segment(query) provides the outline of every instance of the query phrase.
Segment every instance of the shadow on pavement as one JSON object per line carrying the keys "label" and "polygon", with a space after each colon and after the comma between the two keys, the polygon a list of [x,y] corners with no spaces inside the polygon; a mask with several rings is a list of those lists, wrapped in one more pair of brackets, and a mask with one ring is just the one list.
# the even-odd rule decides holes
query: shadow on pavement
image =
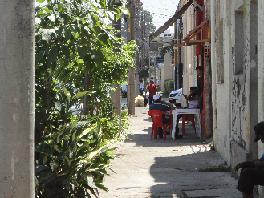
{"label": "shadow on pavement", "polygon": [[[222,191],[229,188],[235,191],[235,186],[230,186],[230,182],[226,178],[231,178],[229,172],[199,172],[200,169],[206,168],[214,166],[218,166],[223,164],[223,162],[219,156],[213,151],[209,151],[199,152],[199,151],[194,153],[180,156],[170,157],[155,157],[155,163],[151,166],[150,171],[151,176],[152,176],[157,184],[151,187],[150,191],[153,198],[160,197],[172,198],[179,197],[190,197],[185,194],[191,193],[195,194],[194,198],[209,197],[222,197]],[[197,190],[199,192],[197,195]]]}
{"label": "shadow on pavement", "polygon": [[145,147],[165,147],[176,146],[181,144],[185,144],[187,143],[191,145],[201,144],[201,140],[195,134],[193,130],[189,126],[186,130],[187,133],[186,134],[182,139],[176,139],[174,142],[173,139],[172,140],[171,135],[167,135],[166,142],[164,139],[160,139],[158,136],[158,139],[151,139],[151,127],[147,127],[142,131],[146,133],[138,133],[130,134],[125,142],[128,143],[136,143],[136,146]]}

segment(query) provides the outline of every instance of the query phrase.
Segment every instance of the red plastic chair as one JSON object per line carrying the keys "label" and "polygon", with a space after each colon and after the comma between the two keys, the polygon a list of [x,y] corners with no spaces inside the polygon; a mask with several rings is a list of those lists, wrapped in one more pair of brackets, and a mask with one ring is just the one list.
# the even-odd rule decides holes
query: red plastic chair
{"label": "red plastic chair", "polygon": [[164,136],[163,134],[165,141],[166,139],[166,130],[165,132],[163,124],[162,122],[163,112],[159,110],[150,110],[149,112],[148,110],[148,115],[150,115],[152,119],[152,125],[151,140],[154,136],[154,139],[157,139],[157,134],[158,128],[162,128],[164,133]]}
{"label": "red plastic chair", "polygon": [[195,131],[196,134],[195,120],[194,122],[194,115],[190,114],[184,114],[182,117],[182,134],[185,135],[185,125],[187,121],[191,121],[192,122],[192,126]]}

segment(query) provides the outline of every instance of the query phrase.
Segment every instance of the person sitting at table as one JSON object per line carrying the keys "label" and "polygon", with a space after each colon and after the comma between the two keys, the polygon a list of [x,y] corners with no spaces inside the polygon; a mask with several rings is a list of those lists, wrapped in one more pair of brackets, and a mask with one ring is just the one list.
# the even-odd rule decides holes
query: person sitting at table
{"label": "person sitting at table", "polygon": [[[195,87],[191,87],[190,89],[190,93],[187,97],[187,95],[183,95],[184,97],[182,99],[182,103],[186,102],[183,100],[186,99],[188,103],[188,108],[190,109],[194,109],[199,108],[199,97]],[[177,115],[176,129],[175,138],[177,139],[181,139],[183,137],[182,134],[179,134],[179,121],[182,117],[184,115]],[[181,107],[184,107],[182,104]],[[179,106],[178,107],[179,109]]]}
{"label": "person sitting at table", "polygon": [[199,108],[199,96],[195,87],[191,87],[190,89],[190,93],[187,97],[185,94],[185,97],[188,102],[188,108],[193,109]]}
{"label": "person sitting at table", "polygon": [[172,105],[163,101],[162,100],[160,95],[158,94],[153,96],[153,100],[154,102],[149,106],[149,110],[157,110],[164,111],[168,111],[172,110],[172,107],[169,105]]}
{"label": "person sitting at table", "polygon": [[[164,112],[168,112],[172,110],[172,107],[170,103],[166,103],[165,101],[162,101],[161,96],[158,94],[153,96],[153,103],[149,106],[149,110],[158,110]],[[163,124],[168,123],[169,123],[170,119],[171,119],[171,115],[169,114],[164,113],[162,120]],[[163,138],[163,131],[162,129],[158,129],[158,133],[160,138]]]}
{"label": "person sitting at table", "polygon": [[[179,121],[182,117],[182,115],[181,114],[177,115],[176,127],[175,138],[176,139],[180,139],[184,136],[182,134],[178,134],[180,133],[178,123],[179,125]],[[179,109],[183,108],[184,106],[182,104],[178,103],[177,105],[176,103],[176,108]],[[186,98],[182,98],[182,102],[184,99]]]}

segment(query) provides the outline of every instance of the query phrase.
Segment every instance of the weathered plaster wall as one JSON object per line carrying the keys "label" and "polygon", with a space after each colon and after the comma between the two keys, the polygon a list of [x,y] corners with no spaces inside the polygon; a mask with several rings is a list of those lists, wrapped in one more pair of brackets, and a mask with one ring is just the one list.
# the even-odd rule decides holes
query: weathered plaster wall
{"label": "weathered plaster wall", "polygon": [[[216,96],[216,103],[215,105],[217,113],[215,128],[214,133],[214,141],[216,148],[221,154],[228,163],[230,163],[230,132],[231,124],[230,126],[231,112],[231,99],[230,101],[231,95],[230,89],[231,81],[231,76],[232,70],[230,66],[232,64],[231,49],[230,43],[231,41],[231,24],[230,20],[231,10],[227,3],[228,0],[225,1],[224,4],[220,4],[219,0],[215,3],[221,6],[216,8],[216,12],[215,14],[219,13],[220,17],[223,21],[223,51],[223,61],[216,60],[216,63],[218,64],[222,62],[224,63],[224,79],[223,83],[217,83],[215,92]],[[220,57],[216,55],[216,59]],[[214,30],[216,31],[218,27]]]}
{"label": "weathered plaster wall", "polygon": [[[231,112],[231,135],[230,139],[231,159],[231,165],[234,165],[241,161],[246,160],[246,154],[249,153],[250,137],[250,105],[249,101],[250,81],[250,4],[246,1],[236,0],[238,1],[232,1],[231,5],[231,24],[233,24],[231,27],[231,34],[232,56],[234,61],[232,65],[233,71],[232,79]],[[243,45],[244,49],[243,50],[242,57],[236,57],[235,54],[236,47],[235,44],[235,39],[239,31],[243,31],[244,39],[238,41],[244,43]],[[243,29],[235,29],[235,12],[238,11],[242,12],[243,20]],[[242,69],[240,73],[235,73],[237,65],[235,64],[238,59],[243,59],[242,64]]]}
{"label": "weathered plaster wall", "polygon": [[[252,50],[251,46],[254,41],[251,36],[252,33],[250,27],[250,0],[226,0],[224,1],[220,0],[220,15],[223,20],[223,48],[224,82],[216,85],[216,90],[212,90],[216,93],[215,109],[216,107],[216,121],[214,131],[214,141],[216,148],[226,160],[229,163],[233,166],[239,162],[251,157],[249,154],[253,147],[251,130],[254,119],[250,110],[257,107],[253,105],[257,101],[250,101],[251,98],[249,94],[257,94],[250,89],[255,82],[253,80],[255,70],[251,55]],[[242,55],[238,57],[235,56],[236,44],[236,36],[238,35],[238,31],[243,31],[243,36],[240,43],[243,43]],[[243,25],[241,25],[242,29],[235,28],[236,13],[239,9],[242,14]],[[241,60],[242,58],[241,65],[236,66],[235,62]],[[237,66],[242,66],[240,72],[238,72]],[[216,61],[218,65],[222,61]],[[216,60],[220,57],[216,55]]]}

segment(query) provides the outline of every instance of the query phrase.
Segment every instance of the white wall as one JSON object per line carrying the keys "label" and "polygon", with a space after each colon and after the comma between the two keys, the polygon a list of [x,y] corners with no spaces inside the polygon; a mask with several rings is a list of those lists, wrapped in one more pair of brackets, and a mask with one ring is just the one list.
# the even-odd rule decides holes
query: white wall
{"label": "white wall", "polygon": [[[221,1],[220,8],[220,15],[223,19],[223,46],[224,78],[224,82],[220,84],[216,84],[215,90],[212,90],[216,96],[216,101],[213,100],[216,114],[214,126],[214,143],[216,148],[226,161],[232,165],[234,165],[239,162],[247,159],[252,148],[251,117],[250,107],[254,101],[250,101],[250,89],[251,81],[250,77],[251,73],[250,40],[250,5],[249,1],[237,0],[228,1],[230,0]],[[243,27],[242,31],[244,32],[244,43],[243,56],[239,57],[243,60],[242,65],[243,70],[240,74],[234,73],[235,61],[235,43],[236,35],[235,24],[235,11],[239,9],[241,8],[243,15]],[[215,64],[211,66],[214,67],[213,71],[217,72],[216,67],[217,60]],[[220,57],[216,54],[214,54],[216,59]],[[212,38],[213,42],[216,38]]]}

